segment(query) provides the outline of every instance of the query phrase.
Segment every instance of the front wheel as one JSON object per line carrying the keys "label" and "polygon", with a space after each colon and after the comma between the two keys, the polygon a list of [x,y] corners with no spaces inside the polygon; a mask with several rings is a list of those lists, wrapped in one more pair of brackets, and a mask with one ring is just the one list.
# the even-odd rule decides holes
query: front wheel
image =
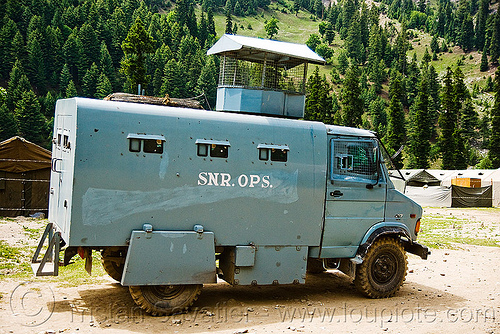
{"label": "front wheel", "polygon": [[161,315],[171,315],[171,314],[183,312],[189,308],[198,297],[202,288],[202,284],[194,284],[192,285],[160,285],[130,286],[129,290],[134,302],[147,312],[154,316]]}
{"label": "front wheel", "polygon": [[356,269],[356,276],[354,282],[357,289],[366,296],[372,298],[382,298],[389,297],[395,294],[403,283],[405,279],[407,270],[407,258],[403,246],[399,240],[389,237],[384,237],[375,241],[369,249],[362,264],[358,265]]}

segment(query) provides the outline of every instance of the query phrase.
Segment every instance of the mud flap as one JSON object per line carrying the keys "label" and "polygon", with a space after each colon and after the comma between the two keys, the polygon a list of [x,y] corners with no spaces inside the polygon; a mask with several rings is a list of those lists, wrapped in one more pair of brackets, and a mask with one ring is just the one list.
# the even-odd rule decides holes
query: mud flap
{"label": "mud flap", "polygon": [[131,236],[123,273],[121,284],[125,286],[136,285],[165,285],[188,284],[204,284],[216,282],[215,245],[213,232],[205,232],[201,233],[189,231],[133,231]]}

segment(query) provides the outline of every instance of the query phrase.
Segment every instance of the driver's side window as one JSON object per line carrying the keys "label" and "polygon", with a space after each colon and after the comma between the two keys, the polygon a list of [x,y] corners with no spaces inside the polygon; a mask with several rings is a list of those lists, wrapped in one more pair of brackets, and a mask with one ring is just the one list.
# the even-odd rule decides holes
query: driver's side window
{"label": "driver's side window", "polygon": [[331,164],[331,180],[342,179],[352,181],[366,182],[368,180],[376,180],[378,176],[377,169],[377,156],[378,158],[376,143],[371,140],[355,140],[333,139],[331,148],[332,150],[331,155],[332,159]]}

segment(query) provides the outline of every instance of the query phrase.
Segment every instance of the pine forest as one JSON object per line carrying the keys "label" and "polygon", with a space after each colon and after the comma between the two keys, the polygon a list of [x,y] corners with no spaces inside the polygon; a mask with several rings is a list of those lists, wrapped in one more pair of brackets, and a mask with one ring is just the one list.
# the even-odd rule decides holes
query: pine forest
{"label": "pine forest", "polygon": [[326,67],[309,66],[305,118],[333,124],[364,128],[376,131],[399,168],[430,168],[455,169],[500,167],[500,77],[495,75],[500,56],[500,16],[497,3],[486,0],[384,0],[380,2],[366,0],[181,0],[0,0],[0,125],[0,141],[19,135],[50,150],[55,102],[59,99],[78,96],[101,99],[114,92],[139,93],[152,96],[180,98],[197,97],[206,109],[214,109],[220,62],[219,57],[206,55],[206,51],[225,33],[273,39],[305,44],[328,61]]}

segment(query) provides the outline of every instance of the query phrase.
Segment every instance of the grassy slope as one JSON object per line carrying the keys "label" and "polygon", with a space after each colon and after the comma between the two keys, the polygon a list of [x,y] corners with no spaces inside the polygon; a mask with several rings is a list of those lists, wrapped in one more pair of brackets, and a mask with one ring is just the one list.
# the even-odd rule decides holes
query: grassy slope
{"label": "grassy slope", "polygon": [[[273,16],[279,20],[279,32],[275,39],[290,42],[304,44],[312,33],[318,34],[318,25],[320,20],[315,21],[311,19],[311,14],[304,11],[300,11],[297,16],[290,13],[286,14],[281,11],[284,7],[275,2],[273,2],[267,11],[259,10],[257,15],[249,17],[233,17],[233,22],[238,23],[238,29],[237,34],[248,36],[266,38],[266,34],[264,28],[265,22]],[[458,47],[451,47],[453,52],[448,52],[440,53],[437,61],[432,62],[440,76],[444,75],[447,67],[455,68],[458,60],[462,59],[463,64],[461,68],[466,78],[466,82],[471,90],[473,85],[477,81],[482,86],[488,76],[492,76],[496,68],[492,68],[487,72],[479,72],[479,66],[481,59],[481,54],[477,52],[471,52],[466,54]],[[431,35],[425,33],[416,31],[417,37],[410,41],[412,45],[413,49],[408,52],[409,61],[415,52],[419,62],[422,58],[426,47],[430,50]],[[221,13],[216,13],[214,17],[216,27],[217,35],[220,36],[224,33],[225,27],[225,16]],[[339,49],[343,44],[337,35],[332,47],[335,49],[334,62]],[[328,74],[332,66],[325,66],[320,70],[324,74]],[[386,18],[383,18],[383,22],[390,21]],[[253,29],[248,29],[249,23]],[[400,26],[397,22],[395,26]]]}

